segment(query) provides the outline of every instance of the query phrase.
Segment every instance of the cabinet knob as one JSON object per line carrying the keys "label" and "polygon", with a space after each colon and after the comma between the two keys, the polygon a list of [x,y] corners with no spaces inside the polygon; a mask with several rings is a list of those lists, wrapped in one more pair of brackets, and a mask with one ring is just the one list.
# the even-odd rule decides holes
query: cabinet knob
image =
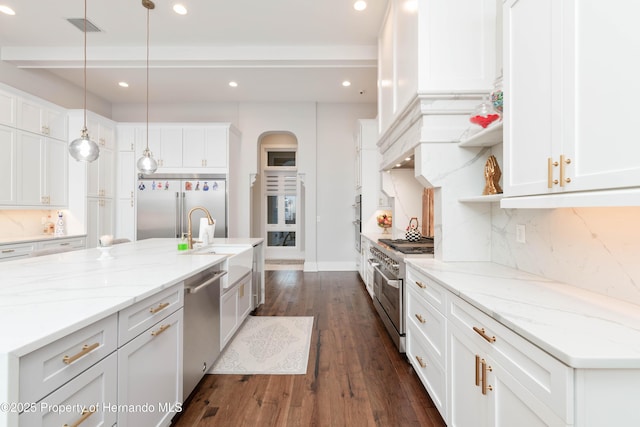
{"label": "cabinet knob", "polygon": [[415,357],[419,364],[422,368],[426,368],[427,366],[427,365],[424,361],[420,356],[415,356]]}
{"label": "cabinet knob", "polygon": [[427,322],[426,321],[420,314],[415,314],[415,316],[418,320],[419,322],[423,324]]}

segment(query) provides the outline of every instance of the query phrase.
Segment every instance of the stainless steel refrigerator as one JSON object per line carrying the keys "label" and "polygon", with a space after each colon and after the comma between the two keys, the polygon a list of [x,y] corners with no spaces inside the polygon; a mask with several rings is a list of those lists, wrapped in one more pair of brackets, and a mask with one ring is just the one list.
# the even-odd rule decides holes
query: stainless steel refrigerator
{"label": "stainless steel refrigerator", "polygon": [[[187,217],[188,213],[193,207],[201,206],[207,209],[216,222],[214,237],[227,237],[227,204],[226,181],[224,175],[157,175],[139,175],[137,186],[137,240],[159,237],[180,237],[188,232]],[[194,239],[198,239],[200,220],[206,216],[201,210],[195,210],[192,215],[192,234]]]}

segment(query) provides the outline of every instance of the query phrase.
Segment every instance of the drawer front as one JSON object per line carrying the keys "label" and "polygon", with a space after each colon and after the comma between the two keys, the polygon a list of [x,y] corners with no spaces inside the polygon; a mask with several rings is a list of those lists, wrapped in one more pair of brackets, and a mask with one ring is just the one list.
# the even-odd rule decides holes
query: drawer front
{"label": "drawer front", "polygon": [[4,246],[0,246],[0,261],[6,261],[15,259],[20,258],[28,257],[35,248],[35,243],[24,243],[26,244],[8,245]]}
{"label": "drawer front", "polygon": [[19,427],[52,427],[84,425],[89,426],[102,426],[109,427],[116,424],[117,418],[117,411],[115,407],[117,403],[117,358],[115,352],[74,379],[46,397],[35,405],[35,411],[23,412],[19,417]]}
{"label": "drawer front", "polygon": [[438,358],[432,353],[421,332],[419,332],[415,324],[411,322],[407,327],[406,350],[407,356],[440,413],[445,417],[446,411],[445,405],[446,399],[446,372],[443,364],[438,363]]}
{"label": "drawer front", "polygon": [[415,288],[412,286],[407,294],[407,324],[412,323],[418,330],[424,334],[427,344],[431,347],[441,364],[443,364],[446,352],[446,320],[444,316],[429,304]]}
{"label": "drawer front", "polygon": [[553,410],[562,419],[571,423],[573,418],[573,369],[554,358],[544,351],[461,299],[451,295],[447,318],[474,340],[480,350],[485,352],[499,364],[538,399]]}
{"label": "drawer front", "polygon": [[118,346],[121,346],[152,326],[156,323],[183,306],[184,296],[183,285],[181,283],[149,297],[119,312],[118,327]]}
{"label": "drawer front", "polygon": [[19,359],[19,394],[21,402],[36,402],[54,390],[75,377],[117,349],[117,314],[110,316],[32,352]]}
{"label": "drawer front", "polygon": [[55,239],[57,240],[39,242],[39,249],[45,249],[63,247],[68,247],[76,249],[82,249],[86,248],[86,242],[85,238],[76,238],[72,239]]}
{"label": "drawer front", "polygon": [[429,278],[424,274],[408,264],[407,269],[407,280],[409,289],[415,289],[427,301],[440,312],[444,314],[446,310],[446,303],[448,292],[443,287],[433,280]]}

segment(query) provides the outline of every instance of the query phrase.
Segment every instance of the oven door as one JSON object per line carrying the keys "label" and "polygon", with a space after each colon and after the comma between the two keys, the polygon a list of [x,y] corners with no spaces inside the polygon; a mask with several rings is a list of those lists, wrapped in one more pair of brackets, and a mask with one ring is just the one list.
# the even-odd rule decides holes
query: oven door
{"label": "oven door", "polygon": [[404,325],[402,301],[403,283],[402,279],[394,279],[387,277],[384,273],[378,266],[374,265],[374,296],[383,308],[389,319],[393,324],[398,334],[404,335]]}

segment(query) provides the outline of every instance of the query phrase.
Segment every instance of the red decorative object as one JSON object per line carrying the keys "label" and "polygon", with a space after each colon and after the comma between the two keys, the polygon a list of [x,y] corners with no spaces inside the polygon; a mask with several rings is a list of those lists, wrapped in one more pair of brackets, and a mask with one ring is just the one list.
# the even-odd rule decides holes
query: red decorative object
{"label": "red decorative object", "polygon": [[490,124],[495,121],[499,119],[500,116],[497,114],[489,114],[485,116],[477,115],[473,116],[470,118],[470,122],[479,125],[483,128],[485,128]]}

